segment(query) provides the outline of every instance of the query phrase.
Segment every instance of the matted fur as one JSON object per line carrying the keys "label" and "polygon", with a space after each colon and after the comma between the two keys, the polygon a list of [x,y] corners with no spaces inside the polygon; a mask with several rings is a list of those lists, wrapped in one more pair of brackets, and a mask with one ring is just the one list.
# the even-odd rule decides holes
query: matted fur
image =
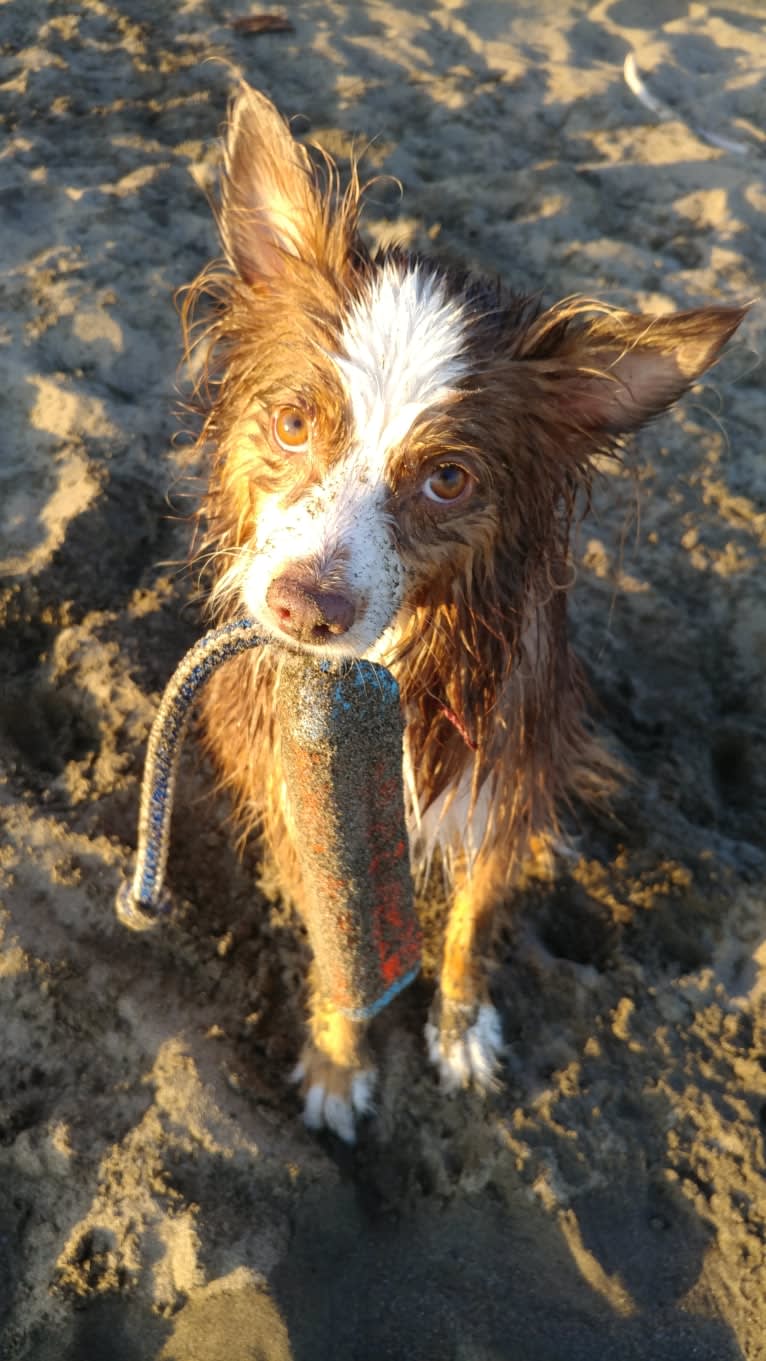
{"label": "matted fur", "polygon": [[[614,776],[614,765],[594,741],[585,718],[582,676],[567,639],[566,598],[571,581],[570,534],[575,516],[587,509],[596,456],[619,456],[621,436],[669,406],[715,358],[742,318],[743,309],[716,307],[665,317],[640,316],[577,297],[544,310],[537,301],[394,250],[371,258],[357,233],[362,191],[356,174],[342,196],[330,161],[316,168],[267,101],[244,86],[232,110],[218,218],[227,261],[206,271],[186,295],[183,312],[187,344],[205,349],[196,398],[202,419],[199,446],[214,451],[209,486],[200,514],[200,552],[212,561],[211,606],[219,621],[242,613],[242,585],[254,560],[260,506],[299,506],[345,458],[355,434],[341,355],[345,321],[382,270],[422,272],[459,308],[464,343],[459,380],[415,420],[386,458],[390,552],[402,565],[404,597],[373,650],[399,680],[404,708],[415,869],[428,863],[434,840],[441,841],[455,877],[456,903],[441,983],[443,997],[460,997],[467,1025],[487,996],[476,962],[478,933],[511,883],[533,833],[553,831],[562,805],[601,795]],[[301,903],[300,866],[285,823],[279,735],[272,710],[280,665],[275,652],[244,656],[214,674],[204,699],[204,720],[210,752],[234,798],[243,836],[262,830],[278,865],[283,889]],[[287,402],[310,413],[312,447],[306,457],[285,457],[270,437],[270,413]],[[472,493],[464,505],[433,507],[422,494],[423,477],[437,463],[459,465],[470,473]],[[350,590],[341,544],[331,563],[297,564],[320,588]],[[461,827],[481,813],[474,837],[446,837],[448,803],[468,791]],[[426,815],[437,803],[444,817],[434,829]],[[204,317],[196,335],[192,317],[204,300]],[[453,1006],[447,1019],[453,1043],[457,1014]],[[418,830],[428,827],[431,844],[418,844]]]}

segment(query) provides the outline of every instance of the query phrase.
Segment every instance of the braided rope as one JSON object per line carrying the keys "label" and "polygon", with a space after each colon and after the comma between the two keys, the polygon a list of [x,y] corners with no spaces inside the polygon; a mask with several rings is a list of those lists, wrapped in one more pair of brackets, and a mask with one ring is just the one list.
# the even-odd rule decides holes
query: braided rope
{"label": "braided rope", "polygon": [[244,651],[270,641],[252,620],[242,618],[209,632],[190,649],[173,675],[165,691],[150,734],[142,784],[138,831],[138,847],[133,880],[122,883],[116,901],[117,914],[124,924],[134,930],[146,930],[154,926],[159,918],[170,911],[171,901],[164,884],[170,833],[170,821],[180,750],[192,703],[198,691],[218,666]]}

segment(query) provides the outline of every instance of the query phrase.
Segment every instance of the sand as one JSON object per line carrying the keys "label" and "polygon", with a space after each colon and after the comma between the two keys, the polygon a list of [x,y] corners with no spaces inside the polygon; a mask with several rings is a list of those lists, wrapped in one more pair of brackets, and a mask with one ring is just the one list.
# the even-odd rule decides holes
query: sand
{"label": "sand", "polygon": [[[598,724],[632,775],[608,816],[573,823],[572,851],[528,880],[499,939],[493,987],[509,1046],[502,1087],[489,1101],[442,1096],[423,1054],[430,982],[417,983],[375,1023],[382,1078],[378,1110],[352,1151],[307,1133],[286,1076],[298,1052],[305,949],[284,908],[259,890],[257,854],[237,862],[222,806],[191,739],[183,756],[169,872],[183,913],[151,938],[126,932],[112,906],[134,848],[140,774],[149,725],[165,680],[203,627],[194,574],[182,569],[200,475],[177,413],[180,345],[173,295],[217,249],[203,190],[213,168],[233,62],[344,162],[351,148],[368,148],[367,236],[458,257],[550,299],[578,291],[653,310],[756,298],[766,265],[762,0],[644,0],[289,4],[294,33],[238,35],[229,20],[250,12],[244,0],[73,0],[68,6],[9,0],[0,17],[2,236],[0,530],[0,1352],[9,1361],[384,1361],[736,1361],[766,1358],[766,1125],[764,868],[766,864],[766,490],[763,308],[756,306],[727,357],[705,384],[631,445],[629,471],[609,471],[579,538],[575,630],[593,684]],[[675,115],[657,119],[624,84],[621,66],[632,49],[648,87]],[[725,151],[698,130],[741,145]]]}

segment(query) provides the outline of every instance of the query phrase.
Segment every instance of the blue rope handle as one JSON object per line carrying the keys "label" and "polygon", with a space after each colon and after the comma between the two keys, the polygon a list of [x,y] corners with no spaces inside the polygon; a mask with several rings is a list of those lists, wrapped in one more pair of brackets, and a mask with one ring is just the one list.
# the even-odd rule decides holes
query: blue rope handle
{"label": "blue rope handle", "polygon": [[150,734],[141,792],[136,865],[132,880],[123,882],[118,892],[116,903],[117,915],[125,925],[135,930],[146,930],[156,925],[158,918],[170,911],[172,900],[163,886],[169,845],[170,821],[179,756],[191,705],[198,691],[220,664],[247,650],[271,642],[251,619],[240,619],[209,632],[186,654],[166,688]]}

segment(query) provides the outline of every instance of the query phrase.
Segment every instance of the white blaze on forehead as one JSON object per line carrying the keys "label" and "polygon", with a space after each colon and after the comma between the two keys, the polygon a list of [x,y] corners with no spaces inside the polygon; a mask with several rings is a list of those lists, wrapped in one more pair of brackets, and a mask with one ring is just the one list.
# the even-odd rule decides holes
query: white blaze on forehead
{"label": "white blaze on forehead", "polygon": [[449,296],[443,279],[416,265],[404,266],[388,263],[372,278],[369,288],[353,305],[344,324],[339,355],[335,357],[349,396],[355,428],[353,442],[366,451],[372,470],[381,475],[386,452],[403,439],[418,415],[450,394],[469,368],[465,348],[465,315],[463,306]]}

